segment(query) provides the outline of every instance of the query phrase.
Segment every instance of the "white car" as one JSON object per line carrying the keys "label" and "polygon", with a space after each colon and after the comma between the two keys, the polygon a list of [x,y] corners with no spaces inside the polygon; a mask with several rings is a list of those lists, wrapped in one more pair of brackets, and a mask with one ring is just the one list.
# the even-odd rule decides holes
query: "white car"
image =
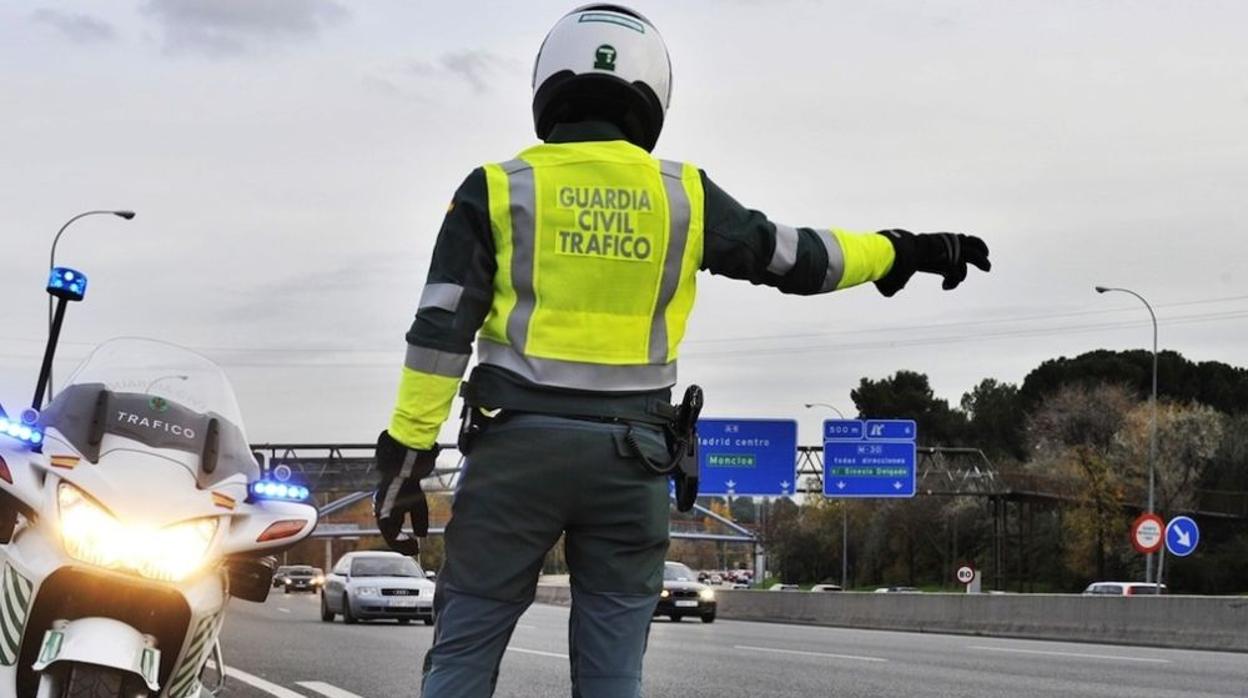
{"label": "white car", "polygon": [[840,585],[832,584],[816,584],[811,587],[810,591],[815,592],[839,592],[844,590]]}
{"label": "white car", "polygon": [[351,552],[343,556],[325,578],[321,594],[321,619],[330,623],[341,613],[344,623],[352,624],[360,620],[390,618],[404,624],[418,618],[428,625],[434,624],[433,598],[435,585],[426,578],[418,563],[413,559],[395,552],[384,551]]}
{"label": "white car", "polygon": [[770,591],[799,591],[800,587],[796,584],[776,583],[769,588]]}
{"label": "white car", "polygon": [[1167,594],[1167,588],[1164,584],[1160,586],[1160,592],[1158,592],[1158,585],[1154,583],[1130,582],[1093,582],[1081,593],[1085,595],[1106,596],[1129,596]]}

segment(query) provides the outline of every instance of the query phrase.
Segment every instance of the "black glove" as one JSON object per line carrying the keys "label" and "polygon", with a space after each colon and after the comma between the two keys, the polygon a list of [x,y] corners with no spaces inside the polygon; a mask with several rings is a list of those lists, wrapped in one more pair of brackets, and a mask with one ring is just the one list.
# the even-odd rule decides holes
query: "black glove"
{"label": "black glove", "polygon": [[895,252],[895,260],[892,268],[886,276],[875,282],[878,289],[884,296],[891,297],[904,287],[915,272],[939,274],[943,277],[942,289],[949,290],[956,288],[967,276],[968,263],[986,272],[990,271],[989,250],[985,242],[980,238],[963,234],[943,233],[913,234],[907,231],[894,229],[879,232],[892,242]]}
{"label": "black glove", "polygon": [[[420,484],[420,480],[433,472],[440,447],[436,445],[428,450],[411,449],[396,441],[386,430],[379,435],[375,455],[381,480],[374,495],[374,514],[380,531],[388,546],[395,551],[411,557],[419,552],[418,538],[428,535],[429,519],[428,504]],[[405,517],[410,518],[413,533],[409,534],[402,530]]]}

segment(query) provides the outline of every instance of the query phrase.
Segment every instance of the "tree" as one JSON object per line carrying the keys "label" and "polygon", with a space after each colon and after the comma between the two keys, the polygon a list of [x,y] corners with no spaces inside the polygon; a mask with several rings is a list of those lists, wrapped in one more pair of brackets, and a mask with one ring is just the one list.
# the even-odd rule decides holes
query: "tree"
{"label": "tree", "polygon": [[1202,485],[1205,489],[1248,492],[1248,412],[1233,416],[1226,417],[1224,422],[1223,437],[1213,461],[1206,470]]}
{"label": "tree", "polygon": [[850,393],[861,418],[899,418],[914,419],[917,423],[920,442],[925,445],[938,446],[962,445],[967,432],[967,420],[962,413],[950,408],[947,401],[935,397],[927,376],[921,373],[906,370],[902,370],[889,377],[878,381],[865,378],[861,379],[859,386]]}
{"label": "tree", "polygon": [[[1119,384],[1140,395],[1146,395],[1151,391],[1153,355],[1151,351],[1137,350],[1120,352],[1097,350],[1071,358],[1062,357],[1044,362],[1026,376],[1020,389],[1020,395],[1025,409],[1031,410],[1063,387],[1074,384],[1086,385]],[[1179,402],[1200,402],[1228,414],[1235,414],[1248,410],[1248,370],[1217,362],[1194,363],[1175,351],[1161,351],[1158,356],[1159,396]]]}
{"label": "tree", "polygon": [[1065,541],[1065,564],[1077,575],[1104,579],[1111,566],[1120,570],[1125,561],[1115,556],[1115,534],[1126,527],[1126,518],[1121,506],[1126,482],[1113,459],[1118,434],[1135,404],[1126,387],[1102,385],[1093,387],[1075,384],[1060,389],[1041,404],[1028,420],[1028,433],[1032,446],[1031,470],[1056,474],[1074,483],[1071,493],[1078,503],[1067,517],[1069,534]]}
{"label": "tree", "polygon": [[[1212,408],[1197,404],[1182,405],[1162,402],[1157,407],[1156,508],[1163,512],[1191,511],[1197,506],[1197,489],[1203,480],[1205,470],[1213,461],[1223,440],[1224,417]],[[1116,460],[1134,482],[1147,482],[1152,410],[1148,404],[1140,404],[1128,413],[1118,438],[1119,446]]]}
{"label": "tree", "polygon": [[1022,461],[1026,459],[1025,434],[1025,417],[1017,386],[987,377],[961,398],[961,408],[969,420],[969,438],[966,444],[980,447],[990,459],[996,461],[1007,459]]}

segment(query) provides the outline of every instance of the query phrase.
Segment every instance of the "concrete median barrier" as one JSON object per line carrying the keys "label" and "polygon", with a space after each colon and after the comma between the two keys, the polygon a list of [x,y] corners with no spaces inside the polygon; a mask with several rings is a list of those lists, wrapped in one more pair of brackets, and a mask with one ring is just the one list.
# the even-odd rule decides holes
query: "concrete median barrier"
{"label": "concrete median barrier", "polygon": [[570,587],[566,584],[558,584],[540,583],[537,588],[535,602],[548,605],[567,606],[571,604],[571,596]]}
{"label": "concrete median barrier", "polygon": [[1248,597],[1163,596],[1159,597],[1088,597],[1076,595],[925,593],[772,592],[768,591],[717,590],[720,618],[872,629],[1106,643],[1178,648],[1248,652]]}
{"label": "concrete median barrier", "polygon": [[[1113,597],[1029,594],[781,592],[716,589],[719,619],[728,619],[870,629],[1066,641],[1078,641],[1173,648],[1248,652],[1248,597],[1161,596]],[[540,584],[536,602],[551,605],[570,605],[570,588],[563,584]]]}

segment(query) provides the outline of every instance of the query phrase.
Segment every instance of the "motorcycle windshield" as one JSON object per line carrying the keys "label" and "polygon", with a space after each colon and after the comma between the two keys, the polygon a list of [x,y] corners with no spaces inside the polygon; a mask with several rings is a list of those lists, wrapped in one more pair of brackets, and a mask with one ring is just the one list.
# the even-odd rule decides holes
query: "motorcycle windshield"
{"label": "motorcycle windshield", "polygon": [[207,488],[240,473],[250,480],[259,477],[259,468],[247,442],[233,389],[222,369],[210,360],[188,349],[149,339],[127,338],[111,340],[99,346],[77,369],[64,388],[41,415],[41,424],[57,431],[88,460],[97,463],[116,441],[108,439],[109,435],[136,441],[190,469],[201,488]]}

